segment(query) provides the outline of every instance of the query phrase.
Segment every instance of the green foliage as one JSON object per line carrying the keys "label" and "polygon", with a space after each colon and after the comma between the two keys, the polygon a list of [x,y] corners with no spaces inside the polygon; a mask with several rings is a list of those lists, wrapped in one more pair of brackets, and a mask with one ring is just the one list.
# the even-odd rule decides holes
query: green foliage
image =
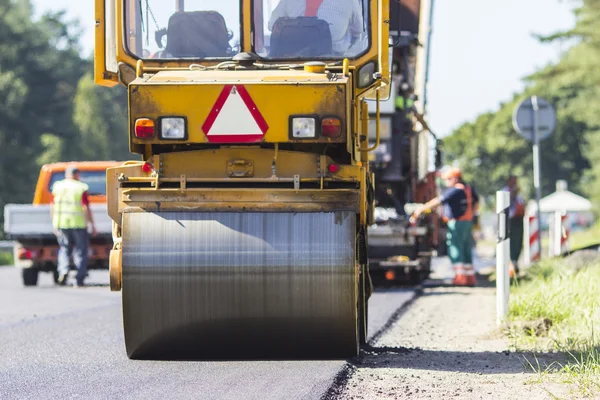
{"label": "green foliage", "polygon": [[82,142],[81,159],[109,159],[124,160],[131,157],[128,148],[128,136],[124,134],[128,119],[126,104],[127,100],[127,91],[122,87],[111,89],[95,85],[91,74],[87,74],[80,80],[75,99],[75,106],[74,121],[80,131]]}
{"label": "green foliage", "polygon": [[533,194],[531,145],[519,136],[512,128],[512,112],[520,100],[534,94],[548,99],[556,108],[558,121],[554,135],[541,143],[542,161],[542,191],[544,196],[555,190],[555,182],[560,179],[568,180],[570,190],[590,197],[596,204],[600,205],[600,145],[600,115],[598,111],[600,95],[600,71],[597,67],[600,62],[600,33],[596,28],[596,22],[600,14],[600,0],[582,0],[576,10],[577,24],[572,30],[540,38],[544,41],[557,40],[569,40],[573,45],[556,64],[548,66],[527,78],[528,84],[524,92],[516,95],[509,102],[502,104],[496,112],[483,114],[474,121],[458,128],[445,142],[448,161],[458,163],[465,171],[466,179],[473,182],[481,193],[489,196],[504,185],[506,177],[511,173],[521,177],[521,187],[525,196],[531,198]]}
{"label": "green foliage", "polygon": [[[63,12],[47,14],[37,21],[32,20],[32,8],[29,0],[0,0],[0,106],[0,189],[0,210],[7,203],[25,203],[31,201],[40,166],[46,163],[75,160],[101,160],[106,159],[121,160],[129,158],[127,139],[126,90],[122,88],[111,90],[94,86],[91,76],[92,63],[80,56],[78,24],[72,21],[66,21]],[[2,213],[0,213],[0,227],[2,222]]]}
{"label": "green foliage", "polygon": [[8,252],[0,251],[0,266],[14,265],[13,254],[10,252]]}

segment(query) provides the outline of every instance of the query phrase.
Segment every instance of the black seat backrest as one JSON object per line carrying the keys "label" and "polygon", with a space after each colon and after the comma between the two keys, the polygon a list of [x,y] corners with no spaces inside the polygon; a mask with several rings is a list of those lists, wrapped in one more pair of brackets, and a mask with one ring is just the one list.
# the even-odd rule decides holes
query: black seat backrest
{"label": "black seat backrest", "polygon": [[329,25],[326,21],[313,17],[309,17],[289,18],[286,17],[277,19],[273,26],[270,43],[270,58],[293,57],[314,57],[332,55],[332,40]]}
{"label": "black seat backrest", "polygon": [[191,58],[224,57],[230,56],[231,50],[229,43],[229,36],[225,21],[222,15],[215,11],[196,11],[194,12],[178,12],[172,15],[169,21],[167,36],[167,43],[166,50],[172,57]]}

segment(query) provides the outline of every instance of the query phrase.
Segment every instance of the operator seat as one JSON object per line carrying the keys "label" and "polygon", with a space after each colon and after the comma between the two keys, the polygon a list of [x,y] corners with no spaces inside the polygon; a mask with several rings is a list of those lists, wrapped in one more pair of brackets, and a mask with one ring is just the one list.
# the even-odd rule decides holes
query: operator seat
{"label": "operator seat", "polygon": [[329,25],[326,21],[313,17],[303,17],[293,18],[283,17],[276,20],[273,26],[270,44],[270,58],[287,58],[315,57],[332,55],[332,39]]}
{"label": "operator seat", "polygon": [[227,57],[231,56],[232,49],[229,43],[230,35],[226,25],[225,20],[221,14],[215,11],[194,11],[192,12],[177,12],[170,17],[167,33],[167,42],[166,51],[172,58],[194,58]]}

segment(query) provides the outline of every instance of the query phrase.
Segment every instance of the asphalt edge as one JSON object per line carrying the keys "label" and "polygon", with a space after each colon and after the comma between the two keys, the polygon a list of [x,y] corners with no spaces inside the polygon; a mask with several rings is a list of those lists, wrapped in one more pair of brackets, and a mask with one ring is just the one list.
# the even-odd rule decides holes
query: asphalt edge
{"label": "asphalt edge", "polygon": [[384,325],[369,339],[368,343],[360,348],[359,355],[347,360],[345,364],[335,377],[328,390],[321,396],[320,400],[335,400],[340,398],[344,391],[348,382],[357,369],[364,352],[369,350],[376,341],[400,319],[423,293],[423,286],[417,286],[414,291],[412,297],[404,303],[392,314]]}

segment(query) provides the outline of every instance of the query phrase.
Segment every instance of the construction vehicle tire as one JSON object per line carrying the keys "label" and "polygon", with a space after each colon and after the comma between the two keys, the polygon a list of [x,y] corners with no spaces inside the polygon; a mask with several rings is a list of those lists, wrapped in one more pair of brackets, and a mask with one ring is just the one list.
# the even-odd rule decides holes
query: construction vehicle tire
{"label": "construction vehicle tire", "polygon": [[122,289],[125,342],[128,356],[135,359],[211,359],[349,357],[358,354],[357,286],[358,278],[355,268],[355,233],[356,215],[349,211],[319,213],[133,212],[123,214],[122,237]]}

